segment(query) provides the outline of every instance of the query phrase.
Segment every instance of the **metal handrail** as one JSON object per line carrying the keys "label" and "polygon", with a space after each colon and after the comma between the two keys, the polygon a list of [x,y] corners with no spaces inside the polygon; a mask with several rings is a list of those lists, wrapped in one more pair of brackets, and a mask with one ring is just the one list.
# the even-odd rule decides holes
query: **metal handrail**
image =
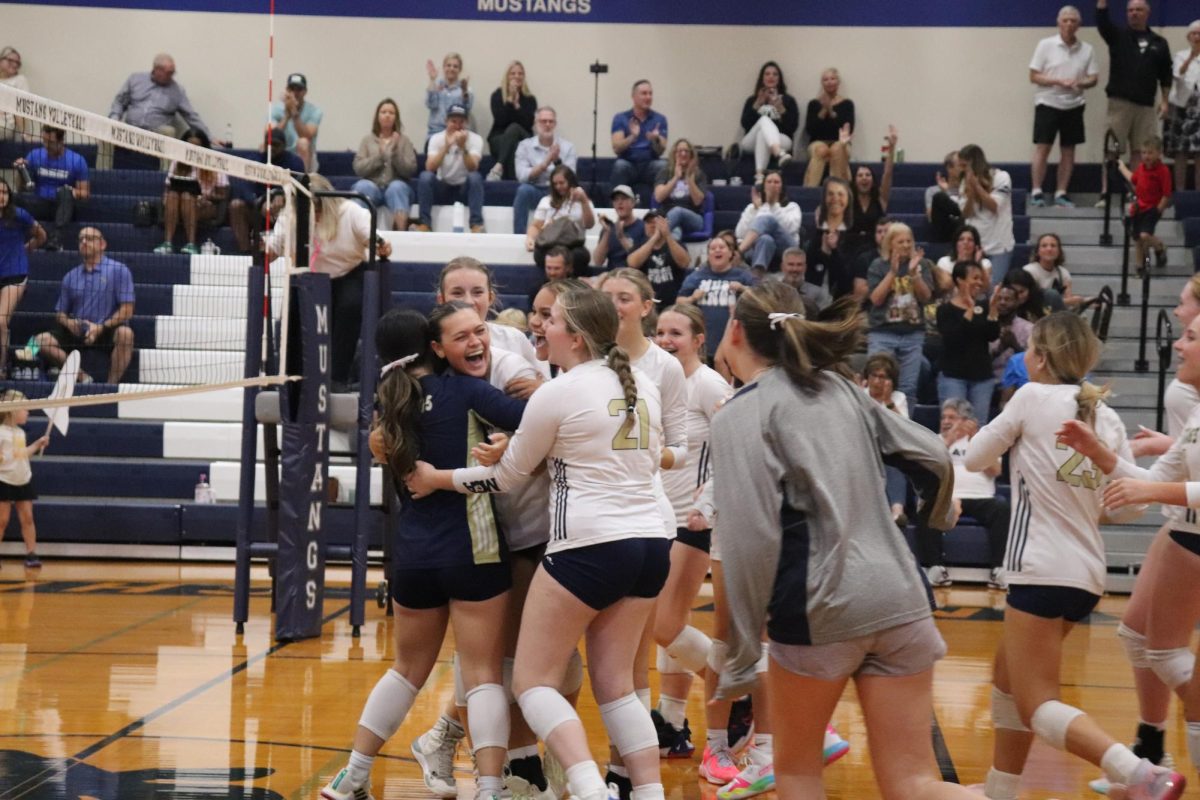
{"label": "metal handrail", "polygon": [[1156,323],[1156,348],[1159,360],[1158,371],[1158,385],[1156,415],[1156,430],[1162,431],[1164,420],[1166,375],[1172,359],[1172,348],[1174,337],[1170,314],[1164,309],[1160,309]]}
{"label": "metal handrail", "polygon": [[1110,286],[1104,285],[1091,303],[1094,307],[1091,323],[1092,330],[1101,341],[1107,341],[1112,314],[1115,302],[1113,292]]}

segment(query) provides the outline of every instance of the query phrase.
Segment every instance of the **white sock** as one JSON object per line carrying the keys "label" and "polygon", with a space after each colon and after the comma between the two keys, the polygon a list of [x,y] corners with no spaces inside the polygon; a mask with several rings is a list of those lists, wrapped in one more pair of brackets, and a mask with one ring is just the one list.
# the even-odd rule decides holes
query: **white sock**
{"label": "white sock", "polygon": [[539,750],[537,744],[522,747],[514,748],[507,751],[508,760],[511,761],[532,756],[539,756]]}
{"label": "white sock", "polygon": [[662,783],[653,783],[634,786],[631,793],[631,800],[664,800],[665,796]]}
{"label": "white sock", "polygon": [[1031,196],[1043,195],[1043,190],[1039,188],[1035,188],[1030,192]]}
{"label": "white sock", "polygon": [[1115,742],[1104,754],[1100,765],[1111,782],[1129,784],[1134,772],[1142,761],[1126,746]]}
{"label": "white sock", "polygon": [[750,750],[750,760],[759,766],[764,766],[773,762],[773,735],[768,733],[755,733],[753,740],[753,744]]}
{"label": "white sock", "polygon": [[710,750],[728,749],[728,733],[726,727],[721,727],[717,729],[709,729],[706,734],[706,742]]}
{"label": "white sock", "polygon": [[451,738],[462,739],[465,735],[465,730],[461,723],[453,718],[441,713],[440,719],[445,721],[448,728],[447,733]]}
{"label": "white sock", "polygon": [[357,787],[366,786],[369,782],[370,773],[373,763],[375,757],[366,755],[352,749],[347,768],[349,781],[352,786]]}
{"label": "white sock", "polygon": [[607,787],[599,771],[597,764],[593,761],[582,761],[566,769],[566,778],[572,795],[581,798],[599,796],[607,796]]}
{"label": "white sock", "polygon": [[498,795],[504,790],[504,782],[502,777],[493,776],[479,775],[476,780],[477,794],[480,792],[489,792]]}
{"label": "white sock", "polygon": [[686,701],[663,694],[660,694],[658,709],[662,715],[664,720],[677,729],[682,729],[685,722],[686,712]]}
{"label": "white sock", "polygon": [[649,687],[644,689],[635,689],[635,693],[639,700],[648,712],[652,709],[651,696],[651,691]]}
{"label": "white sock", "polygon": [[1064,190],[1056,190],[1055,195],[1056,199],[1058,197],[1064,196],[1068,193]]}
{"label": "white sock", "polygon": [[991,800],[1017,800],[1020,780],[1020,775],[1000,771],[992,767],[987,774],[984,786],[985,796]]}

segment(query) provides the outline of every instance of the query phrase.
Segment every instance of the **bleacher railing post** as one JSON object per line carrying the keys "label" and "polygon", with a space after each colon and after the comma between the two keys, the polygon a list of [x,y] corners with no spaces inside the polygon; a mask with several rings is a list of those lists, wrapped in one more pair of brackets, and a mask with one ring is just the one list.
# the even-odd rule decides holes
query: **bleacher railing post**
{"label": "bleacher railing post", "polygon": [[1173,330],[1169,313],[1164,309],[1160,309],[1156,324],[1156,347],[1159,359],[1158,372],[1158,385],[1156,411],[1156,425],[1155,430],[1163,431],[1165,405],[1164,398],[1167,372],[1172,358]]}
{"label": "bleacher railing post", "polygon": [[1124,230],[1123,235],[1121,285],[1121,290],[1117,297],[1117,304],[1121,306],[1128,306],[1131,300],[1128,287],[1131,235],[1131,228],[1129,219],[1124,216],[1124,210],[1126,196],[1123,189],[1121,195],[1121,204]]}
{"label": "bleacher railing post", "polygon": [[[243,419],[238,519],[236,530],[236,544],[234,618],[237,633],[242,635],[248,616],[250,577],[250,552],[255,502],[254,493],[258,432],[255,402],[259,387],[249,386],[243,390]],[[256,264],[247,273],[247,325],[244,378],[258,378],[262,369],[264,319],[263,306],[265,294],[265,271]]]}
{"label": "bleacher railing post", "polygon": [[1146,357],[1146,348],[1148,336],[1148,312],[1150,288],[1150,269],[1149,254],[1147,253],[1141,266],[1142,276],[1142,298],[1140,318],[1141,322],[1139,336],[1139,354],[1134,366],[1136,372],[1145,372],[1149,370],[1149,363]]}

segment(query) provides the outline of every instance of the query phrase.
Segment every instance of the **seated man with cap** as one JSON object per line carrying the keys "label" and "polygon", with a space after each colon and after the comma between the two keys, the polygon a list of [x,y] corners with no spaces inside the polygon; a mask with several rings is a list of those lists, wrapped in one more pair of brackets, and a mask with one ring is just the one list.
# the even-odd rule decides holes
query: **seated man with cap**
{"label": "seated man with cap", "polygon": [[307,83],[305,75],[298,73],[291,73],[287,79],[287,84],[283,100],[273,103],[271,111],[271,119],[274,126],[283,131],[287,149],[299,156],[304,163],[306,172],[316,172],[319,168],[316,157],[318,130],[323,118],[323,111],[313,103],[306,101]]}
{"label": "seated man with cap", "polygon": [[605,212],[597,215],[602,228],[599,240],[593,252],[592,263],[600,272],[627,266],[627,256],[646,242],[648,237],[643,221],[634,214],[637,196],[630,186],[623,184],[614,187],[611,192],[611,200],[616,219],[611,219]]}
{"label": "seated man with cap", "polygon": [[417,196],[419,207],[419,222],[411,229],[429,232],[432,228],[432,209],[434,204],[465,202],[469,209],[470,230],[474,233],[484,233],[483,214],[484,180],[479,170],[484,142],[480,135],[467,129],[467,113],[462,105],[451,105],[447,111],[445,130],[434,134],[429,138],[426,149],[425,169],[418,178]]}

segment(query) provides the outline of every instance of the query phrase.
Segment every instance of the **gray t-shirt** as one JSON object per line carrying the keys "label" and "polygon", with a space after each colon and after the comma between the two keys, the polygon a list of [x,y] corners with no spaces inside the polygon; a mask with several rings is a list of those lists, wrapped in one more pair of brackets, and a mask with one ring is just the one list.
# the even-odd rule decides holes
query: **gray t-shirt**
{"label": "gray t-shirt", "polygon": [[[932,291],[937,285],[931,274],[932,263],[923,258],[918,267],[918,275],[910,274],[908,263],[903,263],[898,271],[891,291],[882,305],[869,304],[868,318],[870,329],[902,333],[924,329],[923,302],[918,299],[914,285],[915,281],[920,280]],[[890,264],[882,258],[877,258],[871,264],[867,272],[868,292],[872,294],[889,272]]]}

